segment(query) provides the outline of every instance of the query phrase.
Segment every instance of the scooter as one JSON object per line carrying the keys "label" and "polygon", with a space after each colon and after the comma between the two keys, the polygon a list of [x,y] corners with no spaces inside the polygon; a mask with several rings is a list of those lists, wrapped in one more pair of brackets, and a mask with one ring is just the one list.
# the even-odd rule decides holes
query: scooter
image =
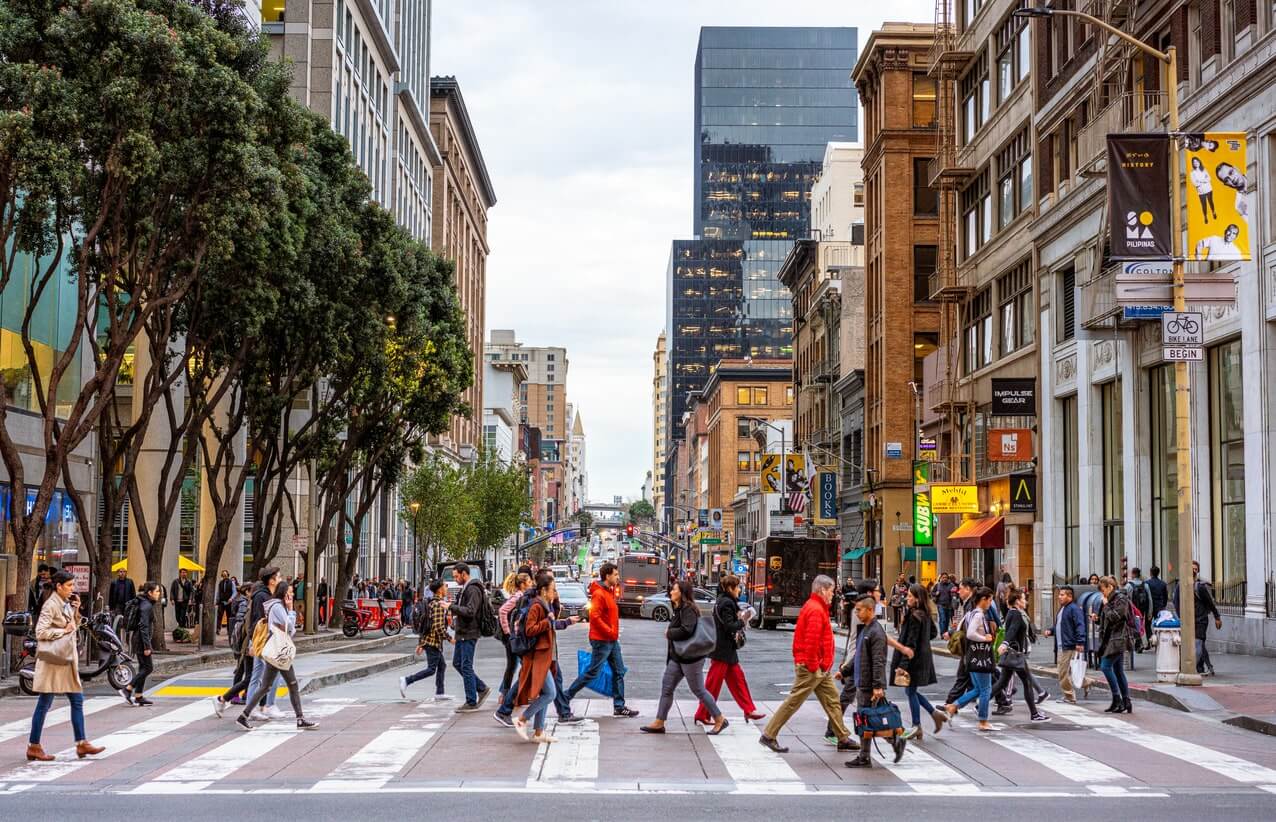
{"label": "scooter", "polygon": [[[125,651],[122,641],[111,626],[111,614],[103,609],[81,624],[86,625],[92,638],[90,644],[96,651],[95,668],[81,667],[78,674],[81,681],[88,681],[105,673],[112,688],[118,690],[126,687],[136,675],[136,659]],[[34,681],[37,644],[33,630],[24,638],[19,660],[19,687],[25,694],[34,695]]]}

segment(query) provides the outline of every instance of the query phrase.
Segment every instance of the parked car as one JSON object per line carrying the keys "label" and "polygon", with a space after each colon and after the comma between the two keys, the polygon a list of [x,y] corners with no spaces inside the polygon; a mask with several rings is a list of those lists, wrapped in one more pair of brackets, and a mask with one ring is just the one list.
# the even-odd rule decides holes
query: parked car
{"label": "parked car", "polygon": [[[673,610],[668,593],[663,592],[646,597],[643,601],[640,608],[640,616],[660,622],[667,622],[670,618]],[[716,601],[716,597],[707,590],[700,588],[693,588],[694,600],[703,612],[708,608],[712,608]]]}
{"label": "parked car", "polygon": [[584,620],[588,619],[589,597],[583,585],[575,582],[558,582],[557,587],[561,608],[561,613],[564,618],[572,616],[579,616]]}

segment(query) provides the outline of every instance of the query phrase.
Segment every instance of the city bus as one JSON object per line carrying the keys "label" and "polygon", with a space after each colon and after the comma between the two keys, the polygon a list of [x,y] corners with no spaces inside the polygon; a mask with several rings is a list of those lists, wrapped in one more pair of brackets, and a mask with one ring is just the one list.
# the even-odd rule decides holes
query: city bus
{"label": "city bus", "polygon": [[622,612],[637,613],[645,597],[664,592],[668,589],[669,573],[666,563],[655,553],[629,553],[620,557],[616,562],[620,575],[620,587],[618,597],[618,605]]}

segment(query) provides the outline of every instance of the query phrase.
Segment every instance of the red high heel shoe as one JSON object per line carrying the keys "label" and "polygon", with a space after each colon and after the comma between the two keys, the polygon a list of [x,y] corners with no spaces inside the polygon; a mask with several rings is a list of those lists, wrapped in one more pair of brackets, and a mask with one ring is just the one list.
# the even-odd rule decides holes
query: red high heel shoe
{"label": "red high heel shoe", "polygon": [[746,722],[753,721],[757,721],[762,719],[766,717],[766,713],[750,713],[745,715]]}

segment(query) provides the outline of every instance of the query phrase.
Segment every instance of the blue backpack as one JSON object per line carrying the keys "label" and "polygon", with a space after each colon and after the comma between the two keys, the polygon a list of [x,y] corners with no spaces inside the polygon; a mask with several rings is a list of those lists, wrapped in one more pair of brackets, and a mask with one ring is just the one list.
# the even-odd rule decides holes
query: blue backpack
{"label": "blue backpack", "polygon": [[526,624],[531,605],[539,598],[535,596],[524,595],[514,611],[513,617],[510,621],[511,629],[509,640],[510,651],[515,655],[521,657],[533,651],[537,641],[537,637],[529,637],[526,632]]}

